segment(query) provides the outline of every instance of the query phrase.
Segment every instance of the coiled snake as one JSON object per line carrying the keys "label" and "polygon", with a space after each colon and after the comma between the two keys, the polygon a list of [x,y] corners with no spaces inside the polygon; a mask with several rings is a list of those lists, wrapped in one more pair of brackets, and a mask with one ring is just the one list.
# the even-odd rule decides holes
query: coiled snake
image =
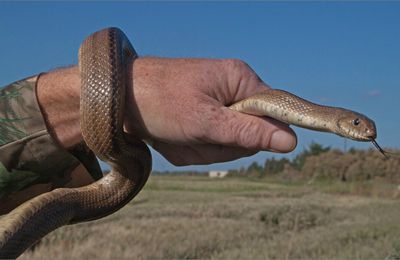
{"label": "coiled snake", "polygon": [[[129,138],[129,142],[126,141],[126,135],[123,131],[123,117],[125,97],[126,65],[136,57],[136,52],[122,31],[116,28],[107,28],[90,35],[82,44],[79,51],[79,63],[82,83],[81,92],[81,128],[84,140],[92,151],[100,158],[111,165],[111,172],[95,183],[84,187],[72,189],[60,188],[41,195],[21,205],[0,220],[0,258],[16,258],[31,245],[50,232],[61,226],[101,218],[114,212],[126,204],[140,191],[147,180],[151,169],[151,156],[147,147],[142,141]],[[340,108],[322,106],[314,104],[287,92],[279,90],[266,90],[266,91],[234,104],[230,108],[244,113],[268,116],[284,122],[319,131],[326,131],[359,141],[372,141],[375,145],[376,131],[374,122],[361,114]]]}

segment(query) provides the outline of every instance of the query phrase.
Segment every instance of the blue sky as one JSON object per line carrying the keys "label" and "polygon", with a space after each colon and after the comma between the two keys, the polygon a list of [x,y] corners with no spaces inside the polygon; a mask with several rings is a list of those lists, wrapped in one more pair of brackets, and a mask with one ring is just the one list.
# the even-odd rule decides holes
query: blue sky
{"label": "blue sky", "polygon": [[[117,26],[124,30],[140,55],[176,57],[238,58],[247,62],[259,74],[262,79],[273,87],[288,90],[314,102],[349,108],[360,112],[375,120],[378,130],[378,142],[385,147],[399,147],[400,111],[400,2],[282,2],[166,2],[121,2],[117,3],[97,2],[52,3],[48,2],[31,3],[27,2],[0,2],[0,86],[33,74],[63,66],[77,63],[77,50],[82,40],[92,32],[107,26]],[[338,136],[295,128],[299,141],[297,150],[285,156],[293,157],[313,140],[328,146],[343,148],[344,140]],[[274,154],[263,152],[251,157],[227,163],[204,166],[177,168],[202,170],[235,168],[257,161],[261,163]],[[154,151],[154,170],[177,170]],[[368,148],[371,144],[348,141],[347,147]]]}

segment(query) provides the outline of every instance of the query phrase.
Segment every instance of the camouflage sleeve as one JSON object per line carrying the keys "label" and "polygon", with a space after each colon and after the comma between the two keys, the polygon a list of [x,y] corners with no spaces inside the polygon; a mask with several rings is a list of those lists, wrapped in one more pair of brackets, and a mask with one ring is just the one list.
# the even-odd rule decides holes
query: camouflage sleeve
{"label": "camouflage sleeve", "polygon": [[81,144],[70,151],[65,150],[56,143],[51,136],[47,128],[36,97],[36,87],[37,77],[32,77],[11,84],[0,90],[0,199],[13,193],[38,183],[53,183],[53,186],[63,186],[63,182],[68,182],[72,171],[81,163],[82,163],[94,179],[99,179],[102,175],[100,167],[94,155]]}

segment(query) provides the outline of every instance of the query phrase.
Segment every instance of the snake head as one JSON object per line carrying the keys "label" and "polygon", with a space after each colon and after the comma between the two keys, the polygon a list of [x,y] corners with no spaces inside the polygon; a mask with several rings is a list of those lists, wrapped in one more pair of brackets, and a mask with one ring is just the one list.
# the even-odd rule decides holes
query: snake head
{"label": "snake head", "polygon": [[341,136],[346,137],[358,141],[368,141],[375,140],[377,136],[377,132],[376,127],[374,121],[363,115],[355,112],[343,109],[343,113],[340,113],[339,118],[337,121],[337,134]]}
{"label": "snake head", "polygon": [[344,137],[352,139],[358,141],[370,141],[383,156],[387,159],[389,152],[382,149],[376,141],[377,133],[376,127],[374,121],[363,115],[355,112],[343,109],[343,113],[341,113],[341,117],[337,121],[337,134]]}

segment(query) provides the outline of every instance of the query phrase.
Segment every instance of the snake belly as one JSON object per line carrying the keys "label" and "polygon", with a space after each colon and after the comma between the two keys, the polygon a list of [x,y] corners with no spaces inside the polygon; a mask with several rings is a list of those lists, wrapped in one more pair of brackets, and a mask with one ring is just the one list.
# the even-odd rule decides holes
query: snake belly
{"label": "snake belly", "polygon": [[100,180],[84,187],[67,189],[63,188],[57,189],[34,198],[21,205],[5,216],[0,219],[0,258],[16,258],[30,246],[50,232],[61,226],[101,218],[114,212],[126,204],[141,190],[148,178],[151,168],[151,154],[146,144],[129,136],[129,143],[123,131],[123,117],[127,71],[126,67],[136,56],[136,52],[122,31],[116,28],[107,28],[90,35],[82,44],[79,51],[79,64],[81,75],[81,129],[84,140],[90,149],[100,158],[110,164],[112,170]]}

